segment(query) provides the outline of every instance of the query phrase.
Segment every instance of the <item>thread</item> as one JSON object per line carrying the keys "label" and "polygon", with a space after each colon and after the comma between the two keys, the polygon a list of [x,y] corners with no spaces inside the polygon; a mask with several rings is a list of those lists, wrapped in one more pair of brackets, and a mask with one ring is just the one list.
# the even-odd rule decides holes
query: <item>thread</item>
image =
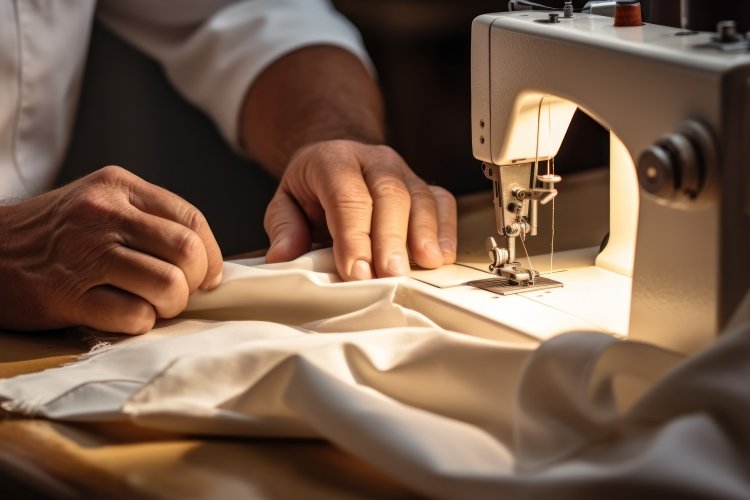
{"label": "thread", "polygon": [[530,276],[530,283],[532,286],[535,282],[535,275],[532,263],[527,249],[525,243],[525,237],[520,237],[522,238],[518,238],[521,240],[525,255],[529,266]]}
{"label": "thread", "polygon": [[535,184],[538,174],[539,153],[540,141],[541,117],[542,108],[545,97],[542,97],[539,103],[538,108],[537,125],[536,136],[535,153],[534,170],[532,179],[534,179],[533,181]]}
{"label": "thread", "polygon": [[[550,269],[549,273],[552,274],[553,270],[554,247],[555,231],[555,207],[556,197],[552,199],[551,229],[551,237],[550,260]],[[550,161],[552,165],[551,168],[551,172],[554,176],[554,156]]]}

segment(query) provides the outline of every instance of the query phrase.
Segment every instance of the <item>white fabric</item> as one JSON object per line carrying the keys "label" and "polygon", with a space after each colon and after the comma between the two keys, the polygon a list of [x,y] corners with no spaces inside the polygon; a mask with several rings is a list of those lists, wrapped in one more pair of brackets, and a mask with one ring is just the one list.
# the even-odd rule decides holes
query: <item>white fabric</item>
{"label": "white fabric", "polygon": [[409,285],[405,278],[338,284],[330,252],[316,252],[289,264],[252,266],[226,263],[224,283],[215,291],[193,297],[184,318],[162,323],[151,333],[93,352],[76,364],[0,381],[4,408],[64,420],[98,420],[129,419],[142,426],[206,435],[305,437],[323,437],[426,496],[441,498],[631,498],[638,496],[692,498],[749,498],[750,429],[745,421],[750,412],[750,299],[728,333],[709,349],[690,360],[644,344],[622,342],[603,334],[575,333],[561,336],[533,349],[442,330],[423,315],[397,304],[398,288]]}
{"label": "white fabric", "polygon": [[238,118],[242,100],[253,80],[271,63],[283,55],[304,46],[324,44],[341,47],[359,56],[366,64],[370,64],[358,34],[351,24],[332,9],[329,0],[63,0],[2,0],[0,4],[0,172],[0,200],[36,194],[50,188],[69,140],[79,93],[93,16],[95,12],[110,28],[161,63],[171,81],[186,99],[211,116],[227,140],[238,149]]}

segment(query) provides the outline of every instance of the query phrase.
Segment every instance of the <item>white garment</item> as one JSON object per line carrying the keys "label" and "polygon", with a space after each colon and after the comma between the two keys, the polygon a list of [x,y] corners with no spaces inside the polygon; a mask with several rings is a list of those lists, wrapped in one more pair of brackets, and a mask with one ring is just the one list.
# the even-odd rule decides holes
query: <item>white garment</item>
{"label": "white garment", "polygon": [[325,438],[425,496],[439,498],[750,498],[750,427],[746,424],[750,409],[750,300],[730,331],[709,349],[690,359],[643,344],[618,341],[605,334],[577,333],[560,336],[535,348],[477,338],[441,329],[424,316],[398,304],[398,291],[408,277],[338,284],[331,252],[316,252],[286,264],[250,266],[226,263],[224,283],[215,291],[194,295],[183,318],[162,323],[152,332],[91,353],[75,364],[0,381],[0,395],[5,409],[62,420],[130,420],[141,426],[205,435]]}
{"label": "white garment", "polygon": [[320,44],[337,46],[353,52],[370,65],[356,29],[332,8],[327,0],[40,0],[1,0],[0,5],[0,200],[37,194],[50,188],[69,141],[77,103],[92,21],[95,14],[114,31],[162,64],[168,77],[185,98],[211,116],[228,142],[237,147],[237,123],[242,100],[253,79],[275,59],[300,47]]}

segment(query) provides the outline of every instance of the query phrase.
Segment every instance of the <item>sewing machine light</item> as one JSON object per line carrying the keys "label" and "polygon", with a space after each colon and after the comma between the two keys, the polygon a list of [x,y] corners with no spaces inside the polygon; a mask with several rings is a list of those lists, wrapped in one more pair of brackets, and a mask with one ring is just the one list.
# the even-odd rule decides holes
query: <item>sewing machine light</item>
{"label": "sewing machine light", "polygon": [[513,106],[513,113],[507,118],[512,122],[505,128],[506,134],[502,141],[493,141],[494,146],[501,146],[492,152],[493,162],[497,165],[521,163],[530,161],[545,160],[556,156],[564,138],[577,107],[574,103],[562,98],[549,94],[531,91],[525,91],[518,96]]}

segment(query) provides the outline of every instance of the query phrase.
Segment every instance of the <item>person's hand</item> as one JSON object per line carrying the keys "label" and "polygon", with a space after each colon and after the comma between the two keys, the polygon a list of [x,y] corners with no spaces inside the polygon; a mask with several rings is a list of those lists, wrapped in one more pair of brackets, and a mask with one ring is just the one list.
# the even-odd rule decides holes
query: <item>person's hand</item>
{"label": "person's hand", "polygon": [[222,255],[205,219],[197,209],[176,195],[149,183],[118,167],[107,167],[64,187],[14,205],[0,206],[0,327],[21,330],[34,330],[73,326],[85,326],[104,331],[138,334],[150,330],[156,319],[174,317],[185,308],[189,294],[197,289],[211,289],[218,285],[222,277]]}
{"label": "person's hand", "polygon": [[428,185],[412,172],[401,157],[389,147],[368,145],[352,141],[334,140],[314,143],[301,148],[291,159],[265,215],[265,228],[271,243],[266,259],[270,262],[291,260],[309,250],[316,231],[327,230],[332,238],[334,255],[338,272],[343,279],[351,280],[404,275],[409,271],[409,254],[414,262],[423,268],[434,268],[456,261],[456,206],[454,197],[444,189]]}

